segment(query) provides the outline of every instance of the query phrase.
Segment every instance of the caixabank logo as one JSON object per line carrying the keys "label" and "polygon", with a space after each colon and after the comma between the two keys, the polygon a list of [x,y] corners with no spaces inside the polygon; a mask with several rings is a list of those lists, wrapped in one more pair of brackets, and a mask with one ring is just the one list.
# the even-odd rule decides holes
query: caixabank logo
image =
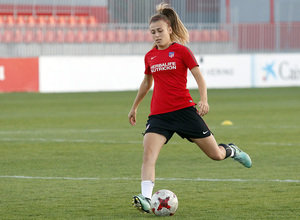
{"label": "caixabank logo", "polygon": [[299,64],[291,63],[288,61],[283,61],[277,62],[273,61],[265,64],[262,68],[264,72],[263,79],[263,81],[267,82],[273,80],[292,81],[300,81],[300,66],[297,65]]}

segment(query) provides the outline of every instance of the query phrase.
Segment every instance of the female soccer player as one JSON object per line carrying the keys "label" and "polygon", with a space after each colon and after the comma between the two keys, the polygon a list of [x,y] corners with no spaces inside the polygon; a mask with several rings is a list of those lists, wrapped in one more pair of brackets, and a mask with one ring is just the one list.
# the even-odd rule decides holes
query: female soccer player
{"label": "female soccer player", "polygon": [[[250,168],[252,164],[250,157],[233,144],[220,144],[218,145],[212,133],[202,118],[209,110],[207,95],[207,87],[199,68],[198,64],[193,54],[187,47],[183,46],[188,41],[189,37],[188,32],[175,11],[166,4],[160,3],[157,7],[157,13],[150,18],[149,26],[154,43],[153,48],[145,56],[145,75],[128,116],[131,125],[135,125],[138,106],[151,88],[154,80],[154,86],[149,117],[146,126],[143,143],[144,149],[143,158],[143,162],[141,170],[141,188],[142,194],[133,197],[133,206],[142,212],[150,213],[150,200],[152,196],[155,178],[155,164],[161,149],[171,138],[174,133],[193,142],[210,158],[214,160],[223,160],[230,157],[244,165],[246,167]],[[186,86],[187,80],[187,70],[189,68],[198,85],[200,96],[200,100],[198,103],[198,110]]]}

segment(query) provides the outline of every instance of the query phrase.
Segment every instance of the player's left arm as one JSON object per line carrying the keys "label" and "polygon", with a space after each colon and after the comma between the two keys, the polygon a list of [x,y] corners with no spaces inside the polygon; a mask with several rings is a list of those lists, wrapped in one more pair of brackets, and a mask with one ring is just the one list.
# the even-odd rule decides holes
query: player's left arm
{"label": "player's left arm", "polygon": [[197,83],[200,95],[200,101],[198,102],[199,114],[202,116],[206,115],[208,113],[209,109],[207,93],[207,88],[206,83],[200,71],[200,68],[197,66],[196,66],[191,69],[191,73],[192,73]]}

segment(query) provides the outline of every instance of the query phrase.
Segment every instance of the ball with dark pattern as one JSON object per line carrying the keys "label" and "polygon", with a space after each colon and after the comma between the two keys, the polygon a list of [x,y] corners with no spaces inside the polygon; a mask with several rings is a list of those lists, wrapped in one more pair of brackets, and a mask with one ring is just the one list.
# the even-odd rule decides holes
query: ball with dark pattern
{"label": "ball with dark pattern", "polygon": [[176,195],[172,191],[164,189],[158,191],[152,196],[151,203],[151,209],[154,214],[158,216],[169,216],[174,215],[178,207],[178,200]]}

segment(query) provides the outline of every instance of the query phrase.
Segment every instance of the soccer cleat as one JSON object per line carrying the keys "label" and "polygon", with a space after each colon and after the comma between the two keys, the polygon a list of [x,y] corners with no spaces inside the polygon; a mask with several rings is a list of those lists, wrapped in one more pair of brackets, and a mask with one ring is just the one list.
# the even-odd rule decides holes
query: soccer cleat
{"label": "soccer cleat", "polygon": [[150,213],[151,208],[150,201],[152,201],[148,198],[146,198],[142,195],[140,194],[138,195],[133,197],[132,202],[133,207],[139,210],[140,212],[145,213]]}
{"label": "soccer cleat", "polygon": [[233,157],[233,159],[237,161],[246,167],[249,168],[252,166],[252,162],[251,159],[248,154],[239,149],[235,144],[231,143],[229,144],[228,145],[234,149],[235,153]]}

